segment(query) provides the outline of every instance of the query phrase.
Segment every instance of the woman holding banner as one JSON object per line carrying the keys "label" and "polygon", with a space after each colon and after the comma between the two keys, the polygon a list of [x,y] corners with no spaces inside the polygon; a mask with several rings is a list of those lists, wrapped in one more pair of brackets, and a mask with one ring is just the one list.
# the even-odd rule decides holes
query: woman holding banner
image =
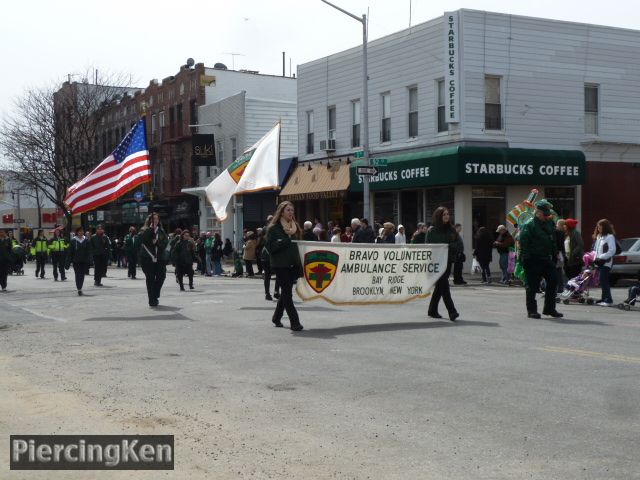
{"label": "woman holding banner", "polygon": [[427,232],[426,239],[426,243],[443,244],[448,244],[449,246],[447,263],[445,272],[439,278],[435,285],[429,306],[428,312],[428,316],[434,318],[443,318],[438,312],[439,300],[442,298],[447,309],[450,321],[455,321],[459,316],[452,299],[449,286],[449,277],[452,264],[456,258],[457,252],[458,234],[453,226],[450,222],[450,217],[449,212],[446,208],[441,206],[434,211],[432,219],[432,225]]}
{"label": "woman holding banner", "polygon": [[297,246],[292,240],[301,239],[301,230],[294,219],[294,205],[288,201],[283,201],[278,207],[268,226],[266,237],[265,247],[269,254],[271,269],[275,273],[280,289],[280,296],[272,320],[276,327],[283,327],[281,320],[285,309],[290,320],[291,330],[300,331],[304,327],[300,324],[298,314],[293,302],[292,293],[293,285],[300,275],[301,265]]}

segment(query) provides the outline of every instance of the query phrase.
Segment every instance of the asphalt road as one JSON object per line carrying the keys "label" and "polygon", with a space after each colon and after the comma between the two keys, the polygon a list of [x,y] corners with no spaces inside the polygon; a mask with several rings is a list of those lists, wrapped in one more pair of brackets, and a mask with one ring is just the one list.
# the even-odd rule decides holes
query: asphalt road
{"label": "asphalt road", "polygon": [[[143,279],[127,280],[125,270],[110,269],[103,288],[95,288],[88,277],[84,297],[77,297],[72,279],[64,283],[35,279],[30,268],[25,277],[9,277],[9,293],[0,294],[0,430],[5,436],[0,442],[2,479],[222,479],[231,478],[448,479],[617,479],[640,479],[639,439],[640,435],[640,313],[583,305],[559,306],[565,319],[526,319],[523,289],[472,284],[452,290],[461,317],[457,323],[427,319],[424,301],[397,306],[337,307],[317,301],[298,305],[305,331],[272,328],[270,320],[275,303],[265,301],[260,280],[196,277],[196,291],[180,292],[169,274],[157,309],[148,308]],[[8,470],[8,434],[175,434],[175,471],[166,472],[24,472]],[[613,299],[621,302],[626,292],[616,288]]]}

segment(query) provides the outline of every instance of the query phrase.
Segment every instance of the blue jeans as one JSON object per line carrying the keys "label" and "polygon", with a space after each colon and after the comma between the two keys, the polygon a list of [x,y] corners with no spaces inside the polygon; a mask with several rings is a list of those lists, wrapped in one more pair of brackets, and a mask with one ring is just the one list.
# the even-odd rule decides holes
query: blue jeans
{"label": "blue jeans", "polygon": [[610,267],[603,266],[599,268],[600,274],[600,280],[602,292],[602,301],[609,303],[613,303],[609,278],[609,274],[611,269]]}
{"label": "blue jeans", "polygon": [[211,276],[213,268],[212,263],[212,256],[210,252],[207,252],[205,257],[206,261],[205,266],[206,264],[206,274]]}
{"label": "blue jeans", "polygon": [[510,253],[507,252],[503,253],[499,253],[500,257],[499,258],[499,266],[502,272],[502,277],[501,281],[505,283],[509,281],[510,277],[508,270],[509,254]]}
{"label": "blue jeans", "polygon": [[221,259],[214,259],[213,262],[213,275],[221,275],[222,273]]}
{"label": "blue jeans", "polygon": [[631,303],[639,294],[640,296],[640,285],[636,285],[631,287],[630,287],[628,291],[628,296],[627,303]]}

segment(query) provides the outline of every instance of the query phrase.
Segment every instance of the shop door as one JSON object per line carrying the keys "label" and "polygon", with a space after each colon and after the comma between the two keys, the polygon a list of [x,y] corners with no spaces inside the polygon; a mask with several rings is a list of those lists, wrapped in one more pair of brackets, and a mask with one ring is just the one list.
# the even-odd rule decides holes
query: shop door
{"label": "shop door", "polygon": [[472,208],[473,230],[474,238],[477,231],[480,227],[485,227],[492,233],[496,231],[498,225],[505,224],[506,220],[505,187],[473,187],[472,192]]}
{"label": "shop door", "polygon": [[419,212],[422,201],[422,191],[401,191],[401,217],[398,224],[402,224],[405,228],[405,234],[409,240],[416,229],[419,216]]}

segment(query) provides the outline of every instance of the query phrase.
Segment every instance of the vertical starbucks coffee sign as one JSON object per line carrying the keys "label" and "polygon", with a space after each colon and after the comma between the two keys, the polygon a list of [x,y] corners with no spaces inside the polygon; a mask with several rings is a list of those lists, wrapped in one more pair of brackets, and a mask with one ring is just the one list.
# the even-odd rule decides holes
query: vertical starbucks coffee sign
{"label": "vertical starbucks coffee sign", "polygon": [[429,296],[438,278],[447,270],[448,244],[420,244],[412,245],[333,243],[297,241],[302,267],[302,277],[296,283],[297,294],[304,301],[322,299],[332,304],[345,305],[391,304],[402,303]]}
{"label": "vertical starbucks coffee sign", "polygon": [[459,23],[458,12],[447,12],[444,14],[445,52],[446,67],[444,79],[445,89],[445,121],[448,123],[460,123],[460,106],[459,57]]}

